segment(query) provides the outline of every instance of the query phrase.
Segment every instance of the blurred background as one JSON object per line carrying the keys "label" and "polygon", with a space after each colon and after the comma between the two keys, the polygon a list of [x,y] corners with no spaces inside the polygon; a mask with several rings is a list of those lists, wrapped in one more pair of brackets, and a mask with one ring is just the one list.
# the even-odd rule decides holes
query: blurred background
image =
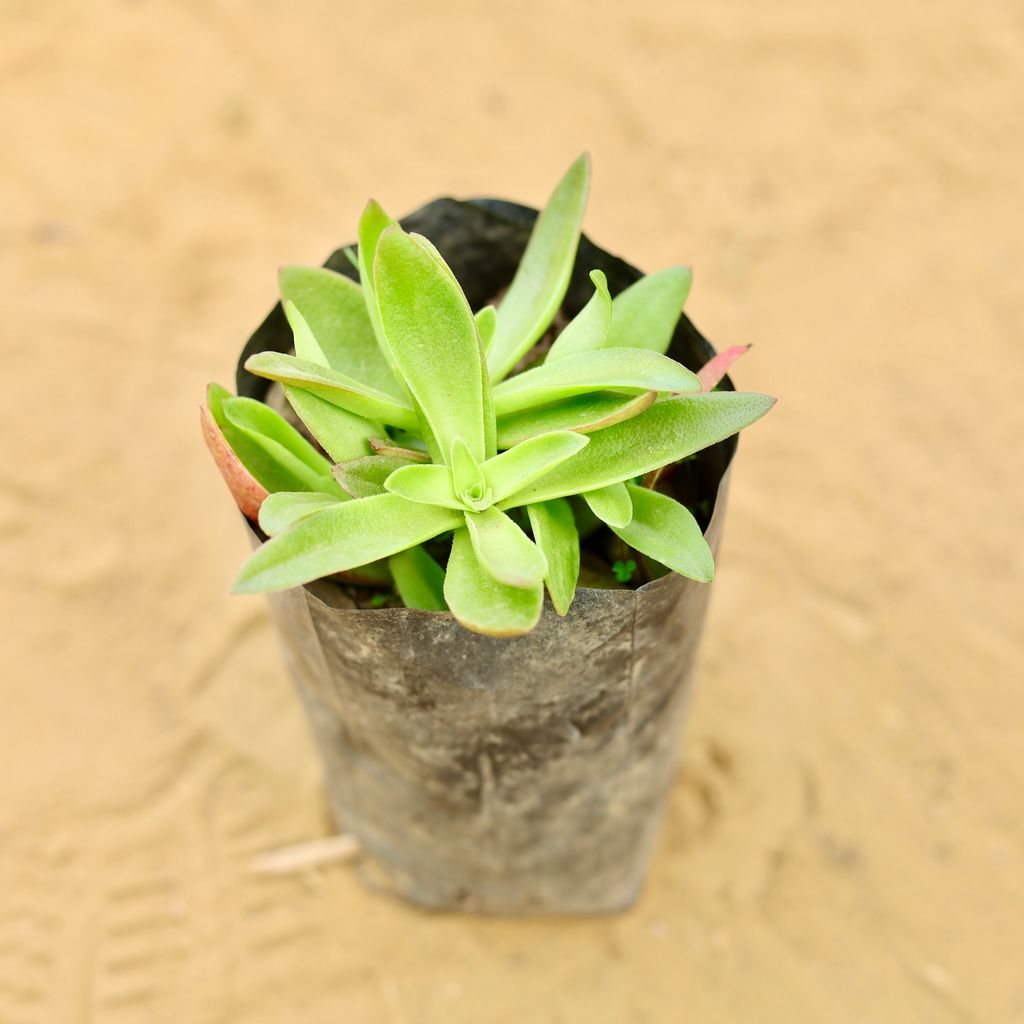
{"label": "blurred background", "polygon": [[[5,635],[0,706],[0,1022],[12,1024],[95,1021],[395,1024],[730,1021],[1024,1022],[1024,805],[1021,564],[1024,292],[1024,11],[1018,2],[576,2],[349,3],[336,0],[0,0],[0,173],[4,452],[0,481],[0,607]],[[632,912],[599,920],[505,921],[423,915],[363,890],[349,865],[272,879],[248,871],[254,853],[328,834],[317,763],[261,600],[226,594],[248,542],[198,434],[197,409],[209,379],[232,385],[236,352],[274,300],[278,264],[316,262],[347,241],[369,195],[399,215],[440,194],[501,196],[540,205],[568,163],[586,147],[595,161],[587,234],[647,271],[683,261],[696,269],[689,314],[716,345],[755,343],[734,374],[738,387],[778,394],[778,408],[743,437],[682,766],[645,896]]]}

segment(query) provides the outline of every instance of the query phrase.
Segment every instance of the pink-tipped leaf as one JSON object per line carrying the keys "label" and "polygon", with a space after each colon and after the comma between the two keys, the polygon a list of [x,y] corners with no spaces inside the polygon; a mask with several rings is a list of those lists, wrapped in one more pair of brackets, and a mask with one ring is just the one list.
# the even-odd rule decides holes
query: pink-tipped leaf
{"label": "pink-tipped leaf", "polygon": [[733,363],[750,349],[750,344],[729,347],[711,358],[697,373],[703,392],[711,392],[724,377]]}

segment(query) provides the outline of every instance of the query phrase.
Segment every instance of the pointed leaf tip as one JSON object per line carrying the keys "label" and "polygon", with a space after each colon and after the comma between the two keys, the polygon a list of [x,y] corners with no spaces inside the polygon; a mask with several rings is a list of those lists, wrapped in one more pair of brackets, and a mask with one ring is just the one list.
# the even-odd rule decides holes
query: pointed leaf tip
{"label": "pointed leaf tip", "polygon": [[635,417],[604,428],[591,436],[591,443],[569,462],[553,469],[500,505],[505,508],[596,489],[629,480],[684,458],[736,433],[766,414],[775,403],[775,398],[757,393],[717,391],[711,393],[672,397],[657,402]]}
{"label": "pointed leaf tip", "polygon": [[249,520],[256,521],[261,507],[269,493],[249,472],[228,443],[208,407],[200,405],[200,422],[205,443],[238,508]]}
{"label": "pointed leaf tip", "polygon": [[606,343],[606,347],[632,347],[649,349],[663,354],[667,351],[692,284],[692,271],[684,265],[667,268],[641,278],[616,296],[613,301],[612,318]]}
{"label": "pointed leaf tip", "polygon": [[589,276],[595,288],[594,294],[584,307],[556,338],[545,359],[545,365],[565,356],[601,348],[606,344],[611,323],[613,306],[605,274],[599,270],[592,270]]}
{"label": "pointed leaf tip", "polygon": [[574,599],[580,568],[580,551],[579,538],[572,509],[568,501],[561,497],[547,502],[532,504],[526,507],[535,543],[544,554],[548,564],[548,571],[545,581],[554,609],[559,616],[566,616]]}
{"label": "pointed leaf tip", "polygon": [[633,517],[625,527],[612,526],[613,531],[630,546],[674,571],[699,582],[712,582],[715,569],[713,556],[696,520],[686,507],[665,494],[631,484],[625,484],[633,503]]}
{"label": "pointed leaf tip", "polygon": [[717,386],[727,373],[730,367],[736,360],[747,352],[752,346],[749,344],[732,346],[718,353],[705,363],[697,372],[697,376],[701,383],[702,391],[709,392]]}
{"label": "pointed leaf tip", "polygon": [[566,172],[536,220],[523,256],[509,289],[498,309],[495,331],[488,349],[487,359],[492,381],[496,382],[504,378],[545,331],[563,301],[568,286],[578,247],[581,225],[589,189],[589,157],[583,153]]}
{"label": "pointed leaf tip", "polygon": [[395,225],[380,234],[373,271],[382,326],[392,357],[436,441],[442,459],[448,455],[455,439],[461,437],[477,461],[485,460],[494,431],[488,380],[473,315],[457,280],[433,249],[429,249]]}

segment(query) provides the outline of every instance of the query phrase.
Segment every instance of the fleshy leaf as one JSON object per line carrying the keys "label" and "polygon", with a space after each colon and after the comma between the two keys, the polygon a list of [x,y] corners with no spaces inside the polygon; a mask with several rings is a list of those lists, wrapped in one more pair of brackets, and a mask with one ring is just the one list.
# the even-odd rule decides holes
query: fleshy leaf
{"label": "fleshy leaf", "polygon": [[231,397],[224,400],[222,407],[226,423],[251,444],[262,451],[265,457],[299,482],[299,486],[288,487],[287,490],[316,490],[338,495],[339,491],[331,476],[330,463],[293,427],[271,408],[263,403],[252,399]]}
{"label": "fleshy leaf", "polygon": [[285,396],[291,406],[310,432],[335,462],[342,462],[367,454],[369,439],[383,432],[380,425],[367,420],[328,402],[312,393],[291,385],[283,385]]}
{"label": "fleshy leaf", "polygon": [[463,510],[465,506],[453,489],[451,470],[446,466],[430,464],[404,466],[395,470],[386,480],[385,489],[410,501],[426,505],[435,505],[447,508]]}
{"label": "fleshy leaf", "polygon": [[476,511],[481,511],[493,505],[492,493],[481,467],[460,437],[456,438],[451,447],[450,463],[452,484],[455,493],[465,506]]}
{"label": "fleshy leaf", "polygon": [[735,361],[752,347],[748,344],[732,346],[715,355],[697,372],[697,376],[701,383],[703,391],[709,392],[721,381]]}
{"label": "fleshy leaf", "polygon": [[201,406],[200,410],[202,431],[206,445],[212,456],[239,509],[248,519],[256,521],[261,506],[268,494],[267,490],[249,471],[227,441],[208,406]]}
{"label": "fleshy leaf", "polygon": [[542,582],[547,573],[547,562],[542,552],[510,517],[493,507],[483,512],[466,512],[466,524],[478,561],[488,573],[500,582],[509,586],[524,588],[536,586]]}
{"label": "fleshy leaf", "polygon": [[330,403],[369,420],[382,422],[405,429],[416,429],[418,422],[414,410],[397,399],[333,370],[284,354],[269,351],[253,355],[245,362],[245,368],[255,375],[299,387],[312,393]]}
{"label": "fleshy leaf", "polygon": [[633,548],[678,573],[701,582],[710,582],[714,575],[714,560],[709,547],[695,519],[687,508],[667,495],[631,484],[626,485],[633,502],[633,518],[626,527],[612,526],[613,531]]}
{"label": "fleshy leaf", "polygon": [[590,278],[595,286],[595,293],[581,311],[563,330],[554,341],[544,361],[550,363],[569,355],[601,348],[606,345],[612,314],[612,301],[608,290],[606,277],[600,270],[590,272]]}
{"label": "fleshy leaf", "polygon": [[[490,456],[496,453],[496,430],[492,396],[489,381],[484,370],[483,399],[483,413],[485,448],[486,455]],[[422,234],[412,232],[408,235],[434,258],[436,264],[450,280],[454,288],[461,294],[461,288],[454,274],[433,242]],[[428,421],[421,414],[421,431],[427,447],[437,462],[443,462],[449,453],[442,449]],[[479,327],[478,336],[481,366],[486,367],[483,344],[479,337]],[[474,315],[474,325],[478,320]]]}
{"label": "fleshy leaf", "polygon": [[732,435],[759,419],[774,405],[775,399],[763,394],[719,391],[706,394],[679,396],[660,400],[640,415],[590,435],[591,443],[568,463],[558,467],[503,503],[501,507],[510,507],[591,490],[628,480],[684,458]]}
{"label": "fleshy leaf", "polygon": [[700,392],[700,383],[694,374],[677,362],[662,354],[641,349],[621,348],[607,348],[565,356],[553,363],[546,363],[505,380],[494,389],[495,414],[502,416],[524,409],[557,401],[587,392],[611,388],[625,388],[639,391],[676,392]]}
{"label": "fleshy leaf", "polygon": [[686,266],[668,268],[642,278],[615,297],[612,310],[612,319],[606,345],[649,349],[664,354],[667,350],[692,284],[692,271]]}
{"label": "fleshy leaf", "polygon": [[396,469],[416,463],[400,455],[388,454],[377,454],[358,458],[334,466],[332,471],[335,479],[348,494],[355,498],[371,497],[385,492],[385,482]]}
{"label": "fleshy leaf", "polygon": [[235,426],[250,433],[258,433],[284,448],[305,466],[318,474],[323,474],[325,465],[329,473],[329,465],[321,454],[317,452],[303,436],[277,412],[264,403],[250,398],[230,396],[223,400],[222,407],[225,418]]}
{"label": "fleshy leaf", "polygon": [[398,593],[407,608],[432,611],[446,611],[447,607],[443,596],[444,570],[422,546],[416,546],[389,557],[388,564]]}
{"label": "fleshy leaf", "polygon": [[547,502],[537,503],[526,506],[535,543],[544,554],[548,564],[548,571],[545,582],[556,612],[562,616],[566,615],[573,601],[579,576],[580,562],[579,538],[572,509],[568,501],[558,498]]}
{"label": "fleshy leaf", "polygon": [[375,264],[376,283],[381,317],[391,354],[405,383],[429,425],[440,451],[448,453],[456,438],[462,437],[476,461],[483,461],[489,453],[486,423],[488,380],[472,311],[452,274],[434,253],[395,226],[381,234]]}
{"label": "fleshy leaf", "polygon": [[[207,390],[208,408],[219,431],[238,459],[259,485],[269,492],[282,490],[293,491],[309,489],[309,474],[301,467],[307,465],[286,455],[283,464],[273,451],[268,451],[266,443],[252,438],[247,431],[240,429],[227,418],[223,405],[234,398],[226,389],[212,383]],[[299,435],[301,442],[308,446],[308,442]],[[295,461],[301,463],[297,471]]]}
{"label": "fleshy leaf", "polygon": [[488,350],[488,366],[492,381],[497,382],[504,378],[547,329],[565,296],[575,259],[589,186],[590,168],[588,154],[583,154],[574,163],[560,182],[534,225],[525,252],[510,286],[498,309],[496,328]]}
{"label": "fleshy leaf", "polygon": [[319,578],[365,565],[431,539],[439,534],[462,526],[463,518],[459,512],[409,502],[393,493],[358,500],[341,502],[304,518],[257,549],[243,566],[233,589],[239,594],[284,590]]}
{"label": "fleshy leaf", "polygon": [[632,518],[633,512],[630,494],[625,484],[620,482],[601,488],[583,492],[582,496],[596,517],[613,528],[626,527]]}
{"label": "fleshy leaf", "polygon": [[461,625],[474,632],[505,637],[522,635],[529,632],[539,620],[543,606],[543,586],[539,583],[531,588],[512,587],[500,583],[480,565],[467,529],[458,529],[453,536],[453,544],[445,575],[444,593],[448,606]]}
{"label": "fleshy leaf", "polygon": [[334,496],[316,492],[275,492],[263,502],[259,515],[259,524],[262,530],[270,536],[278,534],[303,518],[336,503],[340,500]]}
{"label": "fleshy leaf", "polygon": [[368,314],[381,351],[396,377],[400,379],[380,318],[374,275],[374,267],[377,248],[380,237],[385,230],[396,223],[375,200],[370,200],[361,217],[358,228],[358,263],[361,283]]}
{"label": "fleshy leaf", "polygon": [[376,338],[362,288],[346,277],[326,268],[288,266],[279,270],[279,284],[287,315],[289,304],[300,312],[308,331],[295,331],[296,355],[314,362],[320,361],[300,349],[300,333],[302,346],[307,349],[310,338],[322,354],[326,365],[375,389],[399,398],[404,398],[404,392],[392,372]]}
{"label": "fleshy leaf", "polygon": [[497,309],[492,305],[487,305],[475,313],[475,319],[482,348],[486,353],[490,345],[496,327],[497,315]]}
{"label": "fleshy leaf", "polygon": [[638,395],[601,391],[594,391],[558,402],[509,414],[497,420],[497,440],[499,448],[508,448],[530,437],[565,429],[588,434],[637,415],[653,404],[658,392],[650,391]]}
{"label": "fleshy leaf", "polygon": [[323,367],[330,367],[330,362],[311,329],[294,303],[286,299],[282,303],[286,317],[292,329],[294,354],[299,358]]}
{"label": "fleshy leaf", "polygon": [[483,473],[492,492],[492,499],[496,502],[509,497],[559,464],[572,457],[589,443],[589,439],[584,435],[568,431],[559,431],[533,437],[486,461],[483,466]]}

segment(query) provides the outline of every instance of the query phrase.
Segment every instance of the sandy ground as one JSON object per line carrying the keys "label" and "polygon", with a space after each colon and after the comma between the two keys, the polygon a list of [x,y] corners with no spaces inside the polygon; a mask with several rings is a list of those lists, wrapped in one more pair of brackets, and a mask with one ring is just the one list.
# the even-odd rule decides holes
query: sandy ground
{"label": "sandy ground", "polygon": [[[0,0],[0,188],[4,382],[0,527],[4,661],[0,723],[0,1022],[510,1024],[514,1022],[1024,1022],[1024,801],[1021,588],[1024,216],[1024,20],[1019,2],[705,3],[414,3]],[[326,834],[324,802],[311,741],[282,669],[262,599],[226,595],[247,543],[199,438],[195,409],[208,379],[229,383],[236,350],[269,305],[277,264],[318,261],[351,232],[368,194],[400,213],[444,191],[541,201],[566,164],[585,146],[596,160],[588,232],[648,270],[683,260],[697,268],[690,313],[717,344],[756,342],[737,374],[739,385],[780,395],[778,409],[744,439],[681,774],[646,895],[630,914],[585,922],[496,921],[424,916],[362,890],[349,866],[275,880],[246,872],[254,852]]]}

